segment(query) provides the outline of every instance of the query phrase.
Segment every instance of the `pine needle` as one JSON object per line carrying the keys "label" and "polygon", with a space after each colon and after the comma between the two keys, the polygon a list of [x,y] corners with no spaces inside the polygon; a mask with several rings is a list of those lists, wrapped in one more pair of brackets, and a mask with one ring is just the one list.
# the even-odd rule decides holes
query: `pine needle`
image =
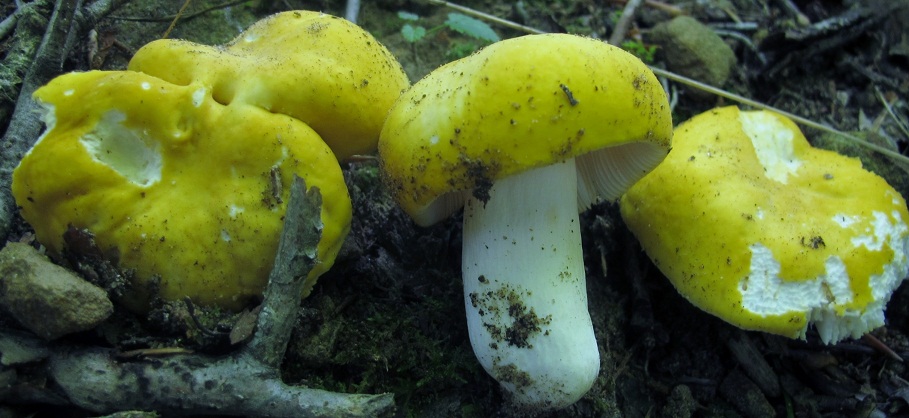
{"label": "pine needle", "polygon": [[174,18],[164,33],[162,34],[161,39],[166,39],[175,26],[178,20],[180,19],[184,12],[191,2],[191,0],[185,0],[183,4]]}

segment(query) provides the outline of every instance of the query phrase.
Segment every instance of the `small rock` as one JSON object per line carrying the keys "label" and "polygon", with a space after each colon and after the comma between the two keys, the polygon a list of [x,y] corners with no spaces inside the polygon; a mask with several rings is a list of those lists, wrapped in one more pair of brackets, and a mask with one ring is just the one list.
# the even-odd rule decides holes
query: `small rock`
{"label": "small rock", "polygon": [[30,334],[7,331],[0,333],[0,365],[5,366],[11,366],[35,362],[47,358],[50,352],[45,342]]}
{"label": "small rock", "polygon": [[[669,70],[716,87],[721,87],[725,84],[737,62],[734,52],[713,30],[688,16],[679,16],[667,22],[661,23],[654,27],[651,36],[651,41],[659,45],[664,56]],[[710,95],[699,90],[689,89],[696,97],[706,98]]]}
{"label": "small rock", "polygon": [[103,290],[89,283],[73,273],[55,264],[28,245],[19,243],[9,243],[0,253],[0,307],[7,311],[24,327],[43,338],[52,340],[70,333],[91,329],[111,315],[114,307]]}

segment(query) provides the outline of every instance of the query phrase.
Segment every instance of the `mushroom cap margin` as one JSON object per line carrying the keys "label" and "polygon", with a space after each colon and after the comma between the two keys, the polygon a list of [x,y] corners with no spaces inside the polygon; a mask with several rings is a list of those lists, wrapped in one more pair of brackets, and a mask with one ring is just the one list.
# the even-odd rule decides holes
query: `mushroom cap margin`
{"label": "mushroom cap margin", "polygon": [[355,154],[366,154],[374,151],[381,127],[389,108],[410,83],[401,65],[381,43],[360,27],[342,18],[311,11],[286,11],[257,21],[225,46],[209,46],[182,40],[163,39],[154,41],[142,47],[129,62],[129,69],[146,73],[178,85],[199,82],[211,89],[216,100],[224,105],[239,100],[271,112],[285,114],[309,124],[332,149],[340,162]]}
{"label": "mushroom cap margin", "polygon": [[[658,156],[648,169],[665,156],[670,144],[672,127],[669,105],[661,85],[648,67],[631,54],[596,39],[564,34],[525,35],[495,43],[475,54],[441,67],[413,85],[393,106],[383,127],[379,142],[380,163],[386,183],[402,208],[422,224],[431,224],[458,209],[459,203],[450,204],[436,200],[449,193],[467,191],[481,199],[495,180],[527,170],[562,161],[605,148],[643,141],[650,144]],[[634,181],[647,171],[630,174]],[[450,205],[440,210],[431,205]]]}
{"label": "mushroom cap margin", "polygon": [[[173,300],[188,296],[196,303],[239,309],[264,290],[276,250],[293,174],[304,178],[308,187],[318,187],[323,197],[322,238],[318,246],[319,263],[307,278],[307,291],[332,264],[349,229],[352,210],[346,186],[334,155],[314,131],[295,119],[239,103],[224,106],[215,102],[203,85],[176,86],[139,72],[93,72],[63,74],[35,92],[35,97],[46,106],[48,129],[14,171],[12,190],[23,217],[34,227],[38,239],[54,255],[64,250],[63,233],[71,226],[92,232],[99,248],[118,260],[120,268],[134,271],[135,282],[124,302],[134,310],[144,310],[154,287],[164,299]],[[116,149],[116,145],[106,147],[114,153],[145,148],[160,155],[158,178],[140,185],[129,179],[129,163],[146,163],[132,153],[102,162],[86,148],[86,138],[122,136],[134,135],[134,148]]]}

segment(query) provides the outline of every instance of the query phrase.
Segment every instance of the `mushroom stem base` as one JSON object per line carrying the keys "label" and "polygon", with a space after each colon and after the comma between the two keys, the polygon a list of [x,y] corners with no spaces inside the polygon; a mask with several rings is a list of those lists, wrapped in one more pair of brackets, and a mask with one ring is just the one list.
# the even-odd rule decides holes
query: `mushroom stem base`
{"label": "mushroom stem base", "polygon": [[474,352],[486,371],[513,395],[514,403],[536,408],[560,408],[574,403],[590,389],[599,371],[599,355],[587,304],[586,284],[577,205],[577,177],[574,159],[566,162],[530,171],[497,181],[491,189],[486,203],[470,197],[465,207],[462,268],[469,333]]}

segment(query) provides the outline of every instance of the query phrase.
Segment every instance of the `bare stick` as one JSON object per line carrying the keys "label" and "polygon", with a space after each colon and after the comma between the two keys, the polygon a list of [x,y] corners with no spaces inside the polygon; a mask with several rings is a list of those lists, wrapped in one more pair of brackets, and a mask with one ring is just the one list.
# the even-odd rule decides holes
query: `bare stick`
{"label": "bare stick", "polygon": [[285,224],[275,261],[264,296],[264,300],[258,317],[256,333],[245,348],[248,353],[258,360],[275,369],[279,367],[287,346],[302,296],[304,282],[307,275],[317,263],[317,247],[320,240],[323,226],[321,220],[321,195],[315,186],[306,192],[305,182],[295,175],[285,218]]}
{"label": "bare stick", "polygon": [[22,8],[28,7],[30,5],[28,4],[22,6],[8,16],[2,21],[0,21],[0,40],[4,39],[15,27],[19,17],[21,13]]}
{"label": "bare stick", "polygon": [[349,21],[353,23],[357,23],[359,13],[360,9],[360,0],[347,0],[345,12],[345,18]]}
{"label": "bare stick", "polygon": [[629,25],[634,17],[637,7],[641,4],[642,0],[629,0],[625,5],[621,16],[617,22],[608,42],[613,45],[619,45],[625,37],[627,33]]}
{"label": "bare stick", "polygon": [[193,355],[182,355],[137,361],[119,361],[111,350],[91,348],[67,350],[56,349],[50,358],[49,371],[54,381],[73,404],[94,412],[106,414],[124,410],[146,410],[160,412],[163,416],[186,415],[201,415],[275,417],[369,417],[380,416],[393,409],[393,400],[390,394],[378,395],[341,394],[320,390],[286,385],[280,380],[277,370],[261,367],[244,356],[221,358]]}
{"label": "bare stick", "polygon": [[795,17],[798,24],[802,26],[807,26],[811,24],[810,20],[798,7],[792,0],[778,0],[777,2],[788,12]]}
{"label": "bare stick", "polygon": [[166,39],[175,26],[176,24],[184,13],[186,9],[191,2],[191,0],[185,0],[183,4],[165,31],[161,36],[161,39]]}
{"label": "bare stick", "polygon": [[547,32],[504,19],[473,9],[450,2],[439,0],[429,0],[429,3],[435,5],[440,5],[483,19],[514,29],[534,34],[543,34]]}

